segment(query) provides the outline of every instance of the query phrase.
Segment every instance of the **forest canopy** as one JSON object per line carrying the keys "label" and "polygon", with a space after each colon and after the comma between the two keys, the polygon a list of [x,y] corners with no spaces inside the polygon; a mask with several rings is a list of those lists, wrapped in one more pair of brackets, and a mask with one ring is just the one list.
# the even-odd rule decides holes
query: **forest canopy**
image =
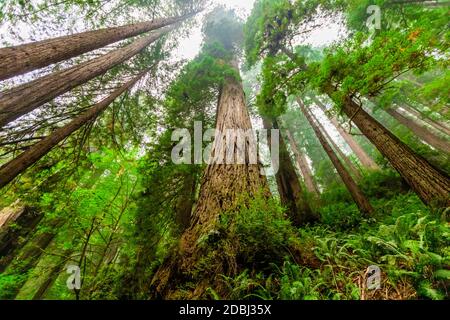
{"label": "forest canopy", "polygon": [[119,0],[5,0],[0,5],[0,300],[372,300],[448,300],[450,286],[450,137],[449,4],[442,1],[349,0]]}

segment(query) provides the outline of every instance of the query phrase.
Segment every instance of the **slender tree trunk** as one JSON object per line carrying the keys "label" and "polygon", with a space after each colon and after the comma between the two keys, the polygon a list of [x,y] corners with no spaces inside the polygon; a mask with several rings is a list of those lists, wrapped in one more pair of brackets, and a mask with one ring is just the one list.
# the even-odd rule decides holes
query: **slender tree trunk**
{"label": "slender tree trunk", "polygon": [[450,130],[448,126],[445,123],[433,120],[428,117],[417,110],[413,107],[409,105],[402,105],[402,108],[406,110],[409,113],[418,119],[420,119],[429,125],[433,128],[438,132],[441,132],[445,134],[450,136]]}
{"label": "slender tree trunk", "polygon": [[359,209],[363,215],[369,215],[373,212],[373,208],[356,183],[348,172],[342,164],[330,145],[327,140],[325,136],[311,114],[306,108],[302,101],[298,96],[297,101],[303,113],[307,119],[324,149],[335,167],[342,180],[346,186]]}
{"label": "slender tree trunk", "polygon": [[[299,178],[297,175],[283,137],[280,133],[279,138],[279,169],[275,175],[281,202],[288,210],[288,215],[293,225],[298,227],[306,223],[318,220],[318,217],[314,214],[306,201],[300,182]],[[265,129],[267,129],[270,136],[270,129],[280,129],[277,120],[271,121],[265,118],[263,120]]]}
{"label": "slender tree trunk", "polygon": [[[270,193],[266,179],[261,174],[261,168],[259,163],[251,164],[246,152],[244,164],[224,164],[219,161],[231,146],[226,143],[225,133],[230,129],[247,131],[252,129],[249,113],[246,107],[242,84],[233,78],[227,78],[221,90],[216,117],[216,129],[224,135],[216,135],[212,148],[210,161],[203,175],[199,197],[196,208],[193,213],[190,226],[182,236],[178,252],[168,258],[158,271],[152,281],[153,295],[167,299],[176,297],[177,289],[176,285],[188,281],[195,281],[196,288],[189,292],[190,298],[198,298],[204,295],[207,288],[211,287],[220,294],[224,287],[221,275],[234,275],[238,272],[235,255],[229,253],[225,254],[215,255],[213,260],[215,271],[203,271],[200,277],[193,279],[186,276],[192,272],[205,255],[208,248],[199,244],[199,239],[214,235],[221,215],[238,209],[246,195],[253,197],[258,194],[262,194],[268,197]],[[238,157],[238,150],[235,144],[232,153],[234,160]],[[238,70],[236,62],[234,69]],[[252,143],[247,140],[245,144]]]}
{"label": "slender tree trunk", "polygon": [[408,128],[416,135],[422,140],[437,149],[446,152],[448,155],[450,152],[450,143],[444,139],[436,135],[425,127],[418,124],[398,111],[393,108],[384,110],[399,122]]}
{"label": "slender tree trunk", "polygon": [[327,109],[323,103],[315,96],[310,96],[313,100],[322,110],[328,117],[333,125],[349,146],[358,158],[363,166],[368,169],[373,170],[380,170],[379,166],[375,162],[365,151],[361,146],[354,138],[353,136],[344,130],[335,116],[328,115]]}
{"label": "slender tree trunk", "polygon": [[95,119],[100,114],[119,96],[124,92],[132,87],[146,72],[139,73],[139,75],[116,90],[106,98],[96,104],[84,113],[78,116],[66,125],[58,129],[42,140],[34,145],[14,159],[0,167],[0,188],[5,186],[21,173],[25,171],[30,166],[36,162],[49,152],[54,147],[67,137],[80,128],[88,122]]}
{"label": "slender tree trunk", "polygon": [[322,132],[325,137],[329,142],[334,150],[347,166],[350,171],[353,175],[355,177],[358,179],[362,178],[361,174],[358,169],[353,163],[344,153],[341,149],[334,141],[323,126],[321,125],[320,121],[316,119],[312,113],[311,111],[311,115],[316,121],[316,123],[319,128]]}
{"label": "slender tree trunk", "polygon": [[157,19],[150,21],[103,29],[79,33],[17,46],[4,48],[0,48],[0,81],[15,76],[62,61],[66,60],[79,55],[105,46],[118,41],[132,37],[182,21],[196,14],[196,12],[182,16]]}
{"label": "slender tree trunk", "polygon": [[[425,204],[445,207],[450,205],[450,180],[447,175],[436,168],[423,158],[417,154],[359,106],[351,97],[346,97],[344,101],[343,108],[344,113],[352,120],[359,129],[375,146],[380,152],[384,156],[388,159],[391,164],[399,173],[417,194]],[[333,89],[327,88],[327,93],[332,97]]]}
{"label": "slender tree trunk", "polygon": [[136,40],[131,44],[89,61],[77,65],[68,69],[56,72],[9,90],[0,95],[0,127],[2,127],[10,122],[31,111],[58,96],[106,72],[111,68],[123,62],[137,54],[149,45],[171,30],[175,26],[170,26]]}
{"label": "slender tree trunk", "polygon": [[23,206],[17,203],[0,211],[0,272],[3,272],[8,264],[12,261],[16,253],[27,241],[22,239],[27,239],[30,233],[32,233],[41,219],[43,215],[39,213],[27,206]]}
{"label": "slender tree trunk", "polygon": [[306,158],[304,153],[300,152],[298,148],[294,138],[289,130],[287,130],[288,137],[290,146],[293,151],[299,168],[302,174],[307,189],[307,191],[319,197],[320,193],[318,187],[314,180],[312,172],[309,166]]}

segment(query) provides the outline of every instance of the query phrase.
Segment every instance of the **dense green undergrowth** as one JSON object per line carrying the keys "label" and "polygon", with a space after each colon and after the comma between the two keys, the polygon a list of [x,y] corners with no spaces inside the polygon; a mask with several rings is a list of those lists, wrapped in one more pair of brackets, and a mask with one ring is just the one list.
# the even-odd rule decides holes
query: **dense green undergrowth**
{"label": "dense green undergrowth", "polygon": [[[321,208],[324,224],[298,229],[293,228],[284,217],[276,214],[282,210],[279,206],[269,210],[261,209],[259,202],[254,202],[251,209],[241,210],[234,219],[235,223],[232,229],[228,231],[238,238],[245,248],[245,264],[252,267],[246,269],[234,277],[223,276],[223,280],[229,289],[227,296],[220,296],[210,287],[210,298],[233,299],[412,299],[442,299],[448,296],[448,288],[450,277],[450,250],[448,246],[450,238],[446,212],[432,211],[422,204],[415,195],[408,193],[396,196],[387,201],[378,202],[375,216],[369,220],[358,217],[358,212],[352,205],[334,204]],[[366,270],[371,264],[381,268],[381,289],[369,291],[366,285]],[[346,215],[353,218],[343,219]],[[271,261],[265,264],[261,261]]]}

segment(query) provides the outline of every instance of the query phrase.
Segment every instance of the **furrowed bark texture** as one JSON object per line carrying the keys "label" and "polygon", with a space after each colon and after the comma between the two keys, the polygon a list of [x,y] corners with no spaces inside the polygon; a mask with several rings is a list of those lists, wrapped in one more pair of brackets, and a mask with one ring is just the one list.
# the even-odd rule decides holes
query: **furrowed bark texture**
{"label": "furrowed bark texture", "polygon": [[[436,168],[423,158],[410,149],[406,144],[401,141],[387,129],[365,111],[353,100],[351,96],[345,96],[343,103],[343,111],[355,124],[359,129],[400,174],[426,205],[441,207],[446,207],[450,206],[450,179],[445,173]],[[333,101],[337,89],[331,85],[328,85],[322,89]],[[297,61],[295,54],[284,48],[281,49],[295,62]],[[304,64],[300,66],[306,71],[309,67]]]}
{"label": "furrowed bark texture", "polygon": [[10,47],[0,48],[0,81],[15,76],[62,61],[125,39],[167,26],[186,19],[196,14],[196,12],[182,16],[156,19],[155,20],[115,27],[79,33],[31,43]]}
{"label": "furrowed bark texture", "polygon": [[101,101],[82,114],[78,116],[66,125],[58,129],[57,129],[48,136],[28,149],[17,157],[0,167],[0,188],[4,187],[16,177],[44,156],[54,147],[67,137],[80,128],[88,122],[96,118],[100,114],[119,96],[134,85],[146,72],[140,74],[132,80],[128,82]]}
{"label": "furrowed bark texture", "polygon": [[[387,158],[390,163],[399,173],[422,200],[426,204],[441,207],[446,207],[450,205],[450,180],[447,175],[436,168],[423,158],[417,154],[359,106],[351,97],[346,97],[344,101],[343,108],[344,113],[352,120],[359,129],[374,145],[379,150],[381,154]],[[332,90],[327,91],[332,93]]]}
{"label": "furrowed bark texture", "polygon": [[136,55],[146,47],[168,32],[174,26],[170,26],[136,40],[131,44],[99,57],[77,65],[65,70],[56,72],[19,86],[0,94],[0,128],[23,115],[28,113],[47,102],[60,95],[106,72],[113,67],[123,62]]}
{"label": "furrowed bark texture", "polygon": [[[237,272],[236,258],[225,254],[218,258],[223,261],[216,261],[217,270],[212,273],[203,272],[201,280],[186,279],[187,275],[195,269],[207,250],[198,243],[200,239],[216,234],[216,228],[220,215],[226,212],[231,212],[239,207],[246,195],[251,197],[261,193],[268,198],[270,193],[266,179],[261,173],[259,164],[250,164],[247,156],[244,164],[220,164],[214,161],[207,166],[202,178],[200,193],[196,208],[193,212],[190,227],[186,230],[181,239],[178,251],[166,260],[156,274],[152,282],[153,293],[155,297],[167,299],[177,298],[177,290],[176,285],[187,281],[196,281],[195,288],[189,293],[189,297],[194,299],[202,296],[208,287],[212,287],[219,291],[223,284],[220,274],[233,275]],[[223,133],[228,129],[235,129],[250,130],[252,127],[248,111],[246,107],[242,85],[235,78],[228,78],[221,90],[216,118],[216,129]],[[220,159],[222,154],[226,154],[226,143],[225,136],[216,135],[211,152],[211,159]],[[235,157],[238,151],[235,144],[233,153]]]}

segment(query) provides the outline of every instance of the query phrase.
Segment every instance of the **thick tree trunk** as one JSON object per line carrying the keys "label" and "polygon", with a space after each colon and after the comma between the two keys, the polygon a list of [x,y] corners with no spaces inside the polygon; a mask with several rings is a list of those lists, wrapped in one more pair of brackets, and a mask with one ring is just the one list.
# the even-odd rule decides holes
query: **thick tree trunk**
{"label": "thick tree trunk", "polygon": [[373,212],[373,208],[367,199],[361,191],[356,183],[348,172],[342,164],[325,137],[320,128],[309,111],[308,111],[300,98],[297,98],[297,101],[303,113],[307,119],[314,131],[321,144],[329,157],[345,185],[349,191],[356,204],[363,215],[369,215]]}
{"label": "thick tree trunk", "polygon": [[368,169],[373,170],[380,170],[379,166],[375,162],[365,151],[360,145],[353,137],[353,136],[346,131],[342,127],[339,122],[337,118],[334,116],[329,115],[325,106],[317,97],[311,96],[315,104],[319,106],[322,110],[328,117],[333,125],[349,146],[358,158],[363,166]]}
{"label": "thick tree trunk", "polygon": [[[283,137],[280,133],[279,138],[279,169],[275,175],[281,202],[288,210],[288,215],[293,225],[298,227],[306,223],[318,220],[318,217],[314,214],[306,201],[300,182],[299,178],[297,175]],[[279,129],[277,120],[271,121],[263,118],[264,128],[268,130],[270,140],[270,129]]]}
{"label": "thick tree trunk", "polygon": [[66,60],[79,55],[105,46],[118,41],[132,37],[182,21],[196,14],[196,12],[182,16],[158,19],[151,21],[144,22],[80,33],[21,45],[12,47],[0,48],[0,81],[15,76],[62,61]]}
{"label": "thick tree trunk", "polygon": [[289,130],[287,130],[288,140],[289,138],[289,143],[294,154],[299,168],[302,174],[307,190],[314,195],[319,196],[320,194],[319,190],[315,181],[311,170],[309,166],[306,158],[304,153],[300,152],[298,148],[294,138]]}
{"label": "thick tree trunk", "polygon": [[0,94],[0,127],[2,127],[10,122],[31,111],[58,96],[106,72],[111,68],[123,62],[137,54],[150,44],[154,42],[174,27],[171,26],[152,33],[135,41],[131,44],[89,61],[77,65],[68,69],[56,72],[30,82],[24,84]]}
{"label": "thick tree trunk", "polygon": [[[266,179],[261,174],[261,168],[259,164],[251,164],[246,151],[245,164],[223,164],[218,161],[226,153],[227,145],[225,135],[221,136],[216,135],[211,152],[211,160],[203,175],[199,197],[196,208],[193,213],[190,226],[185,232],[181,238],[179,251],[170,257],[159,269],[152,282],[155,296],[167,299],[176,297],[177,285],[186,281],[194,281],[196,286],[189,294],[190,298],[198,298],[204,295],[206,288],[211,287],[219,293],[224,285],[220,274],[229,275],[237,274],[235,256],[232,257],[228,254],[215,255],[214,262],[215,272],[202,271],[201,278],[191,279],[186,279],[186,275],[191,273],[205,255],[206,247],[199,244],[199,239],[206,238],[217,233],[217,225],[221,214],[238,209],[246,195],[253,197],[260,193],[268,197],[270,193]],[[228,78],[222,88],[219,100],[216,121],[216,129],[225,134],[227,129],[251,130],[252,127],[248,111],[246,107],[242,84],[233,78]],[[239,150],[234,146],[232,155],[236,159]]]}
{"label": "thick tree trunk", "polygon": [[66,125],[58,129],[42,140],[34,145],[14,159],[0,167],[0,188],[5,186],[21,173],[25,171],[30,166],[36,162],[49,152],[54,147],[67,137],[80,128],[88,122],[96,118],[101,113],[119,96],[124,92],[132,87],[145,73],[145,72],[139,74],[139,75],[116,90],[106,98],[96,104],[84,113],[78,116]]}
{"label": "thick tree trunk", "polygon": [[[423,158],[413,151],[376,120],[366,112],[350,97],[346,97],[343,106],[343,110],[347,116],[351,119],[363,134],[372,142],[382,155],[386,157],[392,165],[418,195],[426,205],[450,206],[450,180],[447,175],[436,168]],[[332,97],[333,89],[327,89],[327,93]]]}
{"label": "thick tree trunk", "polygon": [[31,232],[35,229],[42,217],[42,214],[38,213],[29,207],[20,205],[20,203],[15,203],[15,204],[0,211],[0,272],[4,271],[7,265],[11,262],[15,255],[16,251],[20,249],[26,242],[20,239],[26,239]]}
{"label": "thick tree trunk", "polygon": [[400,112],[392,108],[384,110],[394,118],[400,123],[410,129],[415,135],[428,144],[437,149],[447,153],[448,155],[450,152],[450,143],[444,139],[436,135],[425,127],[418,124],[413,120],[404,115]]}

